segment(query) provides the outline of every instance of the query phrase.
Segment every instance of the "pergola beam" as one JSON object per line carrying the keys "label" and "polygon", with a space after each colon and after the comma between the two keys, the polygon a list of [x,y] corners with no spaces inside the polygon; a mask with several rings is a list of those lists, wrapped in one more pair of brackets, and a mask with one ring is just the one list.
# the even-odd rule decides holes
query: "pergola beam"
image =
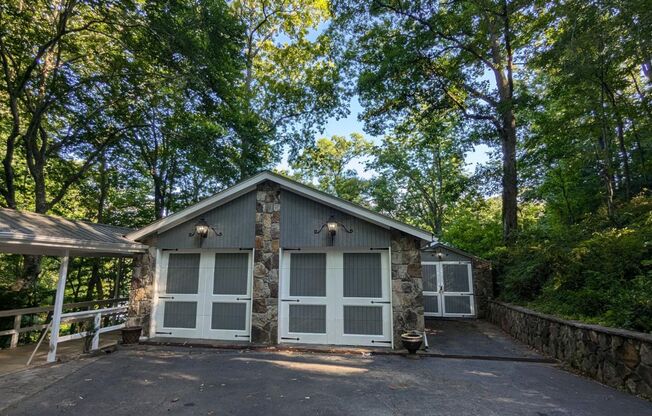
{"label": "pergola beam", "polygon": [[59,270],[59,276],[55,298],[51,329],[49,348],[47,359],[47,362],[56,362],[56,353],[60,329],[61,317],[63,310],[64,295],[69,261],[69,252],[67,249],[61,259],[61,262]]}

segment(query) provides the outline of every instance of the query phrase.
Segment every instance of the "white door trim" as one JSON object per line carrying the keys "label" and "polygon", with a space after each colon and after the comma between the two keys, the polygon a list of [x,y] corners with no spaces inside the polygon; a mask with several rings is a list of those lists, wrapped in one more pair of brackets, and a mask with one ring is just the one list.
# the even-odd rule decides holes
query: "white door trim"
{"label": "white door trim", "polygon": [[[473,282],[472,263],[469,261],[422,261],[421,265],[435,265],[437,269],[437,282],[438,292],[423,291],[423,296],[437,296],[438,308],[439,313],[424,313],[425,316],[442,317],[471,317],[475,316],[475,298],[473,288]],[[463,264],[467,266],[467,272],[469,288],[469,292],[447,292],[444,286],[443,271],[443,264]],[[445,309],[445,296],[465,296],[470,297],[470,313],[466,314],[454,313],[448,313]]]}
{"label": "white door trim", "polygon": [[[250,341],[251,333],[253,277],[253,250],[227,249],[187,249],[169,250],[157,249],[157,257],[154,282],[154,294],[152,316],[150,324],[152,335],[158,337],[164,337]],[[221,253],[248,253],[247,290],[247,295],[213,295],[213,282],[215,262],[215,255]],[[198,294],[165,294],[167,275],[166,271],[170,254],[192,254],[194,253],[200,254]],[[245,330],[214,330],[210,328],[212,316],[212,304],[215,298],[229,301],[232,296],[234,302],[247,303]],[[191,300],[197,302],[196,328],[168,328],[163,326],[164,303],[167,299],[177,301]],[[246,299],[237,300],[238,297]]]}
{"label": "white door trim", "polygon": [[[313,343],[339,345],[358,345],[391,347],[393,342],[392,327],[391,258],[389,250],[370,251],[369,249],[302,249],[295,251],[299,254],[320,253],[326,254],[326,296],[322,297],[308,296],[290,296],[289,290],[290,268],[291,257],[295,252],[285,253],[281,256],[279,311],[279,343]],[[381,262],[382,296],[377,298],[344,298],[343,293],[343,257],[344,253],[379,253]],[[375,306],[382,307],[383,325],[383,335],[344,334],[344,306]],[[289,331],[289,307],[296,304],[315,305],[326,305],[326,334],[306,333],[294,333]]]}

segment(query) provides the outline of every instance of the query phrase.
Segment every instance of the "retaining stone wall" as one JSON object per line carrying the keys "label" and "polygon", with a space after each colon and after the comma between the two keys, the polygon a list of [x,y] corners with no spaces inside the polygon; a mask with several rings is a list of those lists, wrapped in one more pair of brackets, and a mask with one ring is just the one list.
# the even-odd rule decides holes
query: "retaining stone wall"
{"label": "retaining stone wall", "polygon": [[488,303],[488,320],[497,325],[517,339],[533,347],[546,355],[559,360],[586,375],[606,384],[652,400],[652,334],[648,334],[569,321],[532,311],[528,309],[491,300]]}

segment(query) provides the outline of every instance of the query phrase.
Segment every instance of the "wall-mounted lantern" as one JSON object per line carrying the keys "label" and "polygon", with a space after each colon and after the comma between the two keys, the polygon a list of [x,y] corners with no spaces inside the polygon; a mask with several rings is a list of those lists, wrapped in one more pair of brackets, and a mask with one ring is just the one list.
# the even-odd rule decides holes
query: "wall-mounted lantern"
{"label": "wall-mounted lantern", "polygon": [[436,257],[437,257],[438,261],[442,261],[447,255],[446,252],[445,254],[441,248],[438,248],[435,253]]}
{"label": "wall-mounted lantern", "polygon": [[212,226],[208,224],[204,218],[202,218],[195,224],[194,231],[195,232],[189,233],[189,237],[193,237],[196,236],[200,237],[201,241],[206,238],[207,238],[210,231],[214,232],[216,236],[222,236],[222,232],[217,232]]}
{"label": "wall-mounted lantern", "polygon": [[328,221],[323,224],[320,229],[314,231],[315,234],[319,234],[325,227],[330,235],[330,245],[333,245],[334,238],[337,232],[338,227],[340,227],[347,233],[351,233],[354,231],[348,228],[343,224],[339,222],[335,219],[334,215],[331,215]]}

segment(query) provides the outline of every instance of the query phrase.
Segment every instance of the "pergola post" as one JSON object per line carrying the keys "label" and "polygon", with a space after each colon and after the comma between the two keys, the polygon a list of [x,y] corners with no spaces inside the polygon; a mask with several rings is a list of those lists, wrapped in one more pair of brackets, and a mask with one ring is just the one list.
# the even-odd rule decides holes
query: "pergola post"
{"label": "pergola post", "polygon": [[50,344],[47,358],[47,362],[56,362],[56,354],[59,335],[65,288],[69,259],[69,251],[66,250],[61,260],[59,271],[59,276],[55,298],[53,314],[51,324]]}

